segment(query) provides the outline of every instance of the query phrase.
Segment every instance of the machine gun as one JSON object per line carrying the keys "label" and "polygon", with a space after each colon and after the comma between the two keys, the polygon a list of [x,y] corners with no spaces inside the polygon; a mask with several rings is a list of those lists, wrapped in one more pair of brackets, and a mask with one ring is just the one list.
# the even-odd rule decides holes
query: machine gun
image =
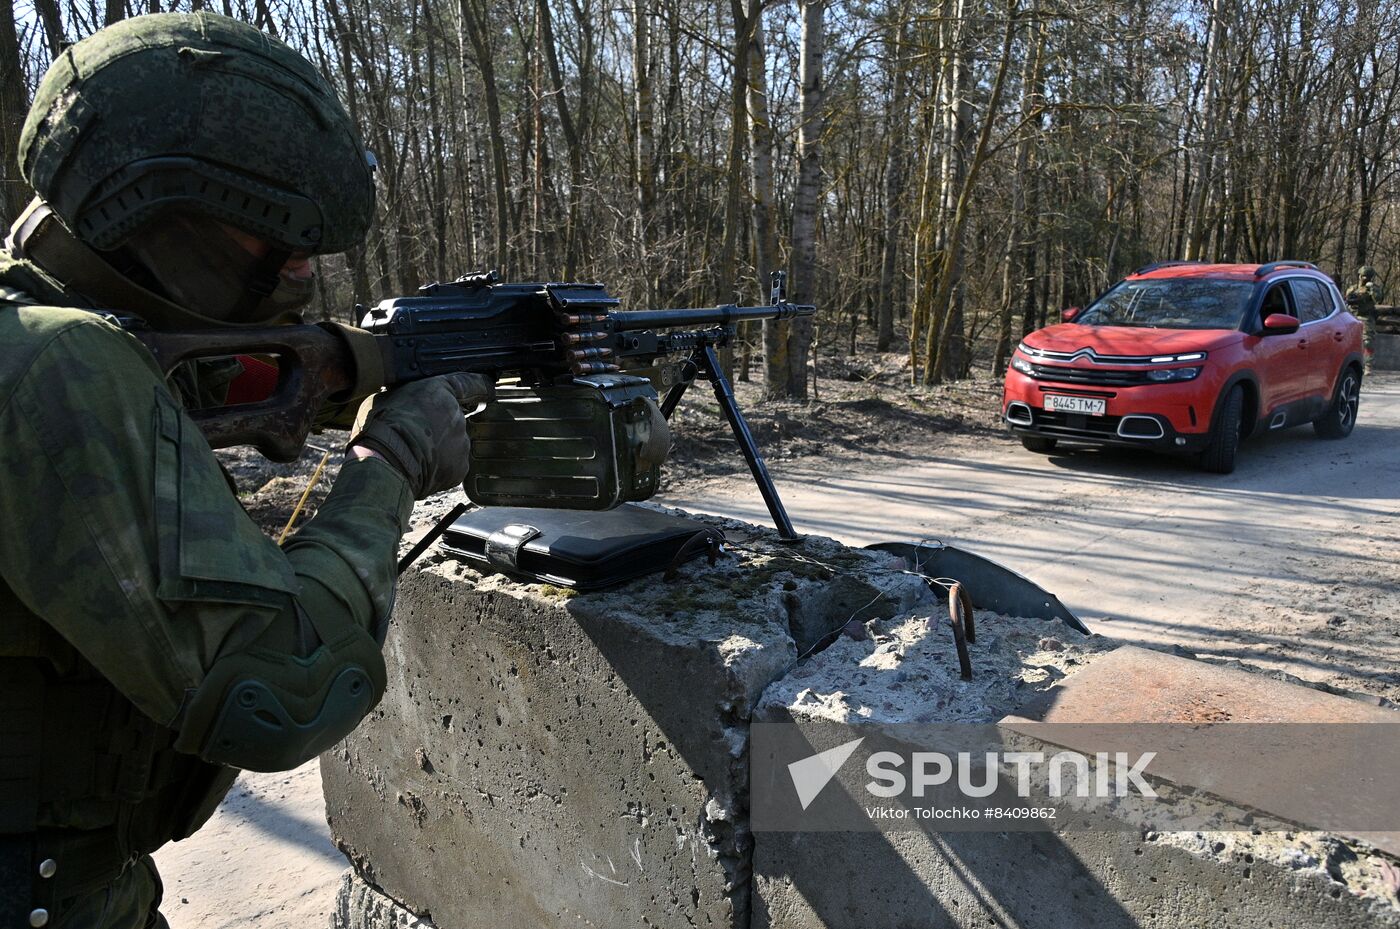
{"label": "machine gun", "polygon": [[473,462],[465,490],[475,504],[604,509],[654,495],[670,441],[666,423],[687,388],[698,379],[708,379],[781,536],[797,537],[720,365],[717,350],[733,341],[740,321],[811,316],[815,308],[786,302],[784,272],[773,273],[770,306],[623,311],[600,284],[502,283],[493,271],[421,288],[419,295],[385,300],[366,312],[360,328],[328,324],[179,332],[131,328],[167,374],[188,361],[238,355],[275,356],[278,384],[265,400],[189,411],[213,448],[250,444],[271,461],[295,461],[323,409],[399,383],[454,372],[478,373],[496,380],[496,399],[468,419]]}

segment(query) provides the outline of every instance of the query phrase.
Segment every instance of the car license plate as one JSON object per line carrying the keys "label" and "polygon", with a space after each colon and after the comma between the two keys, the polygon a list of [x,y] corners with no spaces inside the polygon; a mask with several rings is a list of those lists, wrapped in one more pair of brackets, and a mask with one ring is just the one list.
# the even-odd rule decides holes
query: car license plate
{"label": "car license plate", "polygon": [[1047,394],[1044,398],[1044,407],[1047,411],[1072,413],[1092,415],[1104,415],[1106,410],[1106,400],[1101,398],[1094,398],[1054,395]]}

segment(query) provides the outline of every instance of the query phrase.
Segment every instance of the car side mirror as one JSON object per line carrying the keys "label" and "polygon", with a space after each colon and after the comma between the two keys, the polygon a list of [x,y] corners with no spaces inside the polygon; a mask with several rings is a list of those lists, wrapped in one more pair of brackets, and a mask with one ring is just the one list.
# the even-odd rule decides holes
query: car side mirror
{"label": "car side mirror", "polygon": [[1062,321],[1066,323],[1073,322],[1075,318],[1079,316],[1082,311],[1081,307],[1076,306],[1067,308],[1062,311]]}
{"label": "car side mirror", "polygon": [[1295,317],[1281,313],[1272,313],[1264,319],[1263,328],[1265,335],[1284,335],[1296,332],[1300,326],[1300,320]]}

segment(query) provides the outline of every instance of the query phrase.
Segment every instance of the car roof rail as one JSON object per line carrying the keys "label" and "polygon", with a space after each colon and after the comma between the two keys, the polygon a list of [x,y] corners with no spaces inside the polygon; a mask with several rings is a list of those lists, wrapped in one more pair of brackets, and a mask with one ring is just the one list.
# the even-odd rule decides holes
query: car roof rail
{"label": "car roof rail", "polygon": [[1294,268],[1318,271],[1319,269],[1316,265],[1310,262],[1298,260],[1280,260],[1260,265],[1254,273],[1256,279],[1286,268]]}
{"label": "car roof rail", "polygon": [[1202,259],[1195,259],[1193,260],[1172,260],[1153,263],[1144,266],[1131,273],[1135,276],[1145,274],[1157,270],[1168,267],[1197,264],[1203,264],[1210,263]]}

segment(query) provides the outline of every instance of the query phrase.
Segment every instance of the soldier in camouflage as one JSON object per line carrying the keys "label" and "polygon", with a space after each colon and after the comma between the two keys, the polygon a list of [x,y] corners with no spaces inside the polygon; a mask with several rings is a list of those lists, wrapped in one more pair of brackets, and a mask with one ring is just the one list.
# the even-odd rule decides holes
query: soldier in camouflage
{"label": "soldier in camouflage", "polygon": [[1371,369],[1375,335],[1378,323],[1378,306],[1383,297],[1383,286],[1376,277],[1375,269],[1369,266],[1361,266],[1357,272],[1357,283],[1346,291],[1346,300],[1353,313],[1365,323],[1364,337],[1365,373],[1369,374]]}
{"label": "soldier in camouflage", "polygon": [[315,517],[280,549],[242,511],[220,466],[183,406],[218,394],[222,377],[167,383],[142,345],[95,310],[138,316],[157,329],[233,326],[295,320],[311,294],[309,255],[347,250],[364,238],[375,202],[371,170],[351,122],[322,76],[290,48],[233,19],[203,13],[142,16],[105,29],[61,54],[44,78],[22,132],[19,166],[39,197],[14,226],[0,262],[0,494],[8,520],[0,537],[0,926],[161,927],[161,886],[149,853],[200,828],[242,768],[279,771],[303,763],[347,734],[379,699],[386,682],[380,648],[393,597],[396,549],[415,499],[462,483],[468,458],[463,411],[485,397],[487,385],[466,375],[420,381],[365,401],[335,487]]}

